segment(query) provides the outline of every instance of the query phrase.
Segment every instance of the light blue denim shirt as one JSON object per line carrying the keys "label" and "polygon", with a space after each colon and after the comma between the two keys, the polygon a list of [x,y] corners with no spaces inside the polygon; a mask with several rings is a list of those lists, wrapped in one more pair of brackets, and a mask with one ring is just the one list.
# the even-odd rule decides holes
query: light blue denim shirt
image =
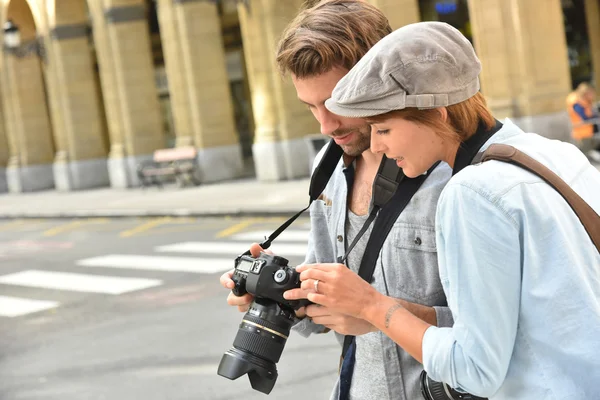
{"label": "light blue denim shirt", "polygon": [[[441,281],[455,320],[452,328],[429,327],[423,338],[423,360],[425,368],[431,378],[476,395],[497,399],[573,400],[600,399],[600,255],[577,217],[563,198],[540,178],[518,167],[497,161],[489,161],[467,167],[452,178],[441,194],[436,216],[436,236]],[[483,150],[493,143],[504,143],[514,146],[549,167],[571,186],[596,212],[600,213],[600,172],[572,145],[523,132],[507,119],[502,129],[485,144]]]}

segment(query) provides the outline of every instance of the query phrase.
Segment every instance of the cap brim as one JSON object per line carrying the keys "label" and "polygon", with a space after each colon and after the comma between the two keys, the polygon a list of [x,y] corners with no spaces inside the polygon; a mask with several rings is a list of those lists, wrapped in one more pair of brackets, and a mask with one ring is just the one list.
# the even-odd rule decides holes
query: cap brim
{"label": "cap brim", "polygon": [[392,111],[388,109],[366,108],[356,107],[358,106],[349,107],[338,104],[335,100],[331,99],[326,100],[325,105],[328,110],[334,114],[344,117],[353,118],[364,118],[383,114]]}

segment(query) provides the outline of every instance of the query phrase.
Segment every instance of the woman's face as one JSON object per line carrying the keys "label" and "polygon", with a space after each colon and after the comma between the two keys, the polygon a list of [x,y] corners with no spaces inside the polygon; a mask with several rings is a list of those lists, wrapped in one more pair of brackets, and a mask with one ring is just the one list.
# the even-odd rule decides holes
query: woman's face
{"label": "woman's face", "polygon": [[451,151],[440,136],[436,134],[434,130],[424,125],[398,118],[393,118],[383,122],[371,124],[371,151],[375,153],[383,153],[389,158],[395,159],[398,166],[402,168],[406,176],[413,178],[425,173],[434,163],[440,160],[448,161],[446,156],[451,155]]}

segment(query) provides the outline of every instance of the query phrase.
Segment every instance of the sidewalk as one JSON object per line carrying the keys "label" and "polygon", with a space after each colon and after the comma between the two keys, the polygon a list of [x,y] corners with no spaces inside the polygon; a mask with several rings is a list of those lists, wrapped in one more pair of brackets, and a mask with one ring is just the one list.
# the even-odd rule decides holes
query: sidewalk
{"label": "sidewalk", "polygon": [[162,190],[155,187],[147,188],[118,189],[104,188],[93,190],[70,192],[47,191],[21,194],[0,193],[0,219],[21,218],[82,218],[105,217],[111,218],[126,217],[188,216],[192,217],[211,216],[278,216],[289,217],[308,205],[309,178],[287,181],[263,183],[259,182],[253,177],[239,180],[209,184],[181,189],[173,185],[167,186]]}
{"label": "sidewalk", "polygon": [[0,193],[0,219],[17,218],[63,218],[110,217],[181,216],[290,216],[305,207],[309,202],[308,190],[310,181],[308,178],[288,181],[264,183],[248,177],[247,179],[197,186],[179,189],[175,185],[167,186],[162,190],[155,187],[144,189],[139,188],[119,189],[104,188],[93,190],[70,192],[47,191],[21,194]]}

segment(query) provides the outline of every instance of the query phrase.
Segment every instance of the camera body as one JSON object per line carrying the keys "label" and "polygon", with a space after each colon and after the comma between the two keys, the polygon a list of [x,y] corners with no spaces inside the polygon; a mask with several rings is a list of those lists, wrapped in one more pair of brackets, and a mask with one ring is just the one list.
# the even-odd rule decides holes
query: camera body
{"label": "camera body", "polygon": [[282,257],[272,255],[265,253],[261,253],[259,257],[255,258],[247,255],[241,255],[236,258],[234,272],[232,278],[236,286],[231,291],[237,296],[241,296],[247,293],[251,294],[257,298],[263,298],[272,300],[278,303],[282,306],[296,310],[304,306],[311,304],[311,302],[305,299],[301,300],[287,300],[283,298],[283,293],[288,290],[300,287],[299,273],[292,267],[288,267],[288,260]]}
{"label": "camera body", "polygon": [[289,301],[283,298],[283,293],[288,290],[300,287],[299,273],[295,269],[288,266],[288,260],[282,257],[262,253],[256,259],[248,255],[241,255],[236,258],[232,279],[235,284],[232,292],[239,297],[247,293],[254,295],[254,300],[243,318],[233,343],[233,347],[224,354],[218,368],[218,374],[229,379],[234,380],[244,375],[248,376],[253,389],[268,394],[273,388],[278,376],[276,366],[296,318],[294,311],[312,303],[306,299]]}

